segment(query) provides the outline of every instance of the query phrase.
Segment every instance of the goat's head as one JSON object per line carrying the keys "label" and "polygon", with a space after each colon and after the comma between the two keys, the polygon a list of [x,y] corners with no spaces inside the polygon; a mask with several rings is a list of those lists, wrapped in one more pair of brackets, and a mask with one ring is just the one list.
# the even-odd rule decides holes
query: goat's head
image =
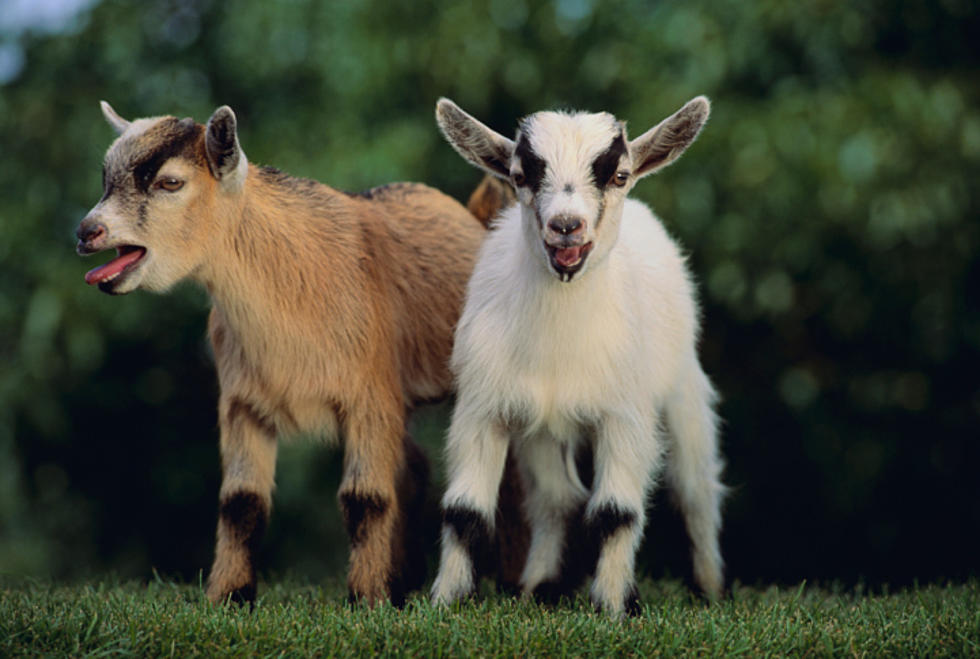
{"label": "goat's head", "polygon": [[512,183],[522,207],[525,232],[554,274],[562,281],[568,282],[585,271],[589,262],[602,260],[617,240],[624,199],[637,180],[670,164],[694,141],[708,117],[710,106],[707,98],[700,96],[691,100],[675,113],[635,139],[627,140],[625,125],[610,114],[538,112],[521,120],[515,141],[511,140],[487,127],[446,98],[439,100],[436,110],[437,122],[450,144],[469,162]]}
{"label": "goat's head", "polygon": [[97,285],[105,293],[124,294],[141,287],[151,290],[165,290],[195,270],[205,260],[207,221],[213,215],[216,196],[239,194],[245,179],[248,165],[237,139],[235,114],[226,106],[216,109],[206,127],[189,118],[159,117],[126,121],[103,101],[102,112],[118,136],[106,153],[103,169],[103,196],[82,221],[77,230],[78,254],[85,255],[116,248],[118,257],[86,274],[86,283]]}

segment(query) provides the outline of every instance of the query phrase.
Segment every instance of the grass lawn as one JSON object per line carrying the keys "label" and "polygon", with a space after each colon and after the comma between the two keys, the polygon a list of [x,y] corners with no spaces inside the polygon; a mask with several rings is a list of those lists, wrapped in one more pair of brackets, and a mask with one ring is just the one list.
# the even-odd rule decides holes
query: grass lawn
{"label": "grass lawn", "polygon": [[288,580],[260,584],[260,598],[253,612],[233,607],[213,607],[204,601],[200,587],[158,580],[147,584],[110,582],[68,586],[48,582],[0,579],[0,656],[34,655],[245,656],[365,655],[444,656],[642,656],[713,655],[980,656],[980,583],[926,586],[884,594],[841,593],[807,586],[785,589],[735,586],[729,599],[710,606],[697,601],[678,582],[644,581],[640,586],[643,614],[637,618],[614,622],[594,613],[585,599],[552,609],[513,598],[492,594],[456,607],[436,608],[418,596],[401,611],[386,605],[373,609],[344,606],[345,590],[341,583],[318,588]]}

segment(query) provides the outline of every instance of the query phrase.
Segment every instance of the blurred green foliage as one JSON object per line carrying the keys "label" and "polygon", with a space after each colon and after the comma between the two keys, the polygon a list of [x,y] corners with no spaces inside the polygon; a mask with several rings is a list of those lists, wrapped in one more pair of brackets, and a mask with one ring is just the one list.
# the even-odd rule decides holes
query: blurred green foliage
{"label": "blurred green foliage", "polygon": [[[481,177],[442,142],[432,118],[435,99],[448,96],[501,132],[512,132],[520,115],[552,106],[611,111],[628,122],[635,136],[700,92],[713,98],[713,115],[702,137],[678,164],[637,188],[689,251],[704,306],[703,362],[723,393],[724,443],[733,493],[726,514],[725,551],[734,577],[744,580],[855,579],[902,581],[976,574],[979,485],[974,473],[980,417],[979,193],[980,141],[978,11],[967,1],[709,1],[507,0],[392,2],[113,0],[97,3],[54,32],[12,26],[0,16],[0,203],[0,364],[0,572],[75,576],[107,570],[145,576],[150,566],[191,577],[210,563],[219,473],[215,405],[217,388],[204,335],[207,296],[187,285],[169,295],[111,298],[85,286],[81,275],[94,264],[74,257],[72,229],[100,195],[100,160],[113,135],[98,111],[98,99],[108,99],[123,116],[190,115],[201,121],[225,102],[238,113],[242,144],[251,160],[352,191],[394,180],[422,180],[463,199]],[[334,500],[339,456],[300,442],[281,451],[276,509],[264,551],[266,567],[314,576],[341,572],[347,550]],[[682,531],[659,496],[644,551],[649,571],[684,571]],[[416,431],[438,460],[445,406],[424,413]]]}

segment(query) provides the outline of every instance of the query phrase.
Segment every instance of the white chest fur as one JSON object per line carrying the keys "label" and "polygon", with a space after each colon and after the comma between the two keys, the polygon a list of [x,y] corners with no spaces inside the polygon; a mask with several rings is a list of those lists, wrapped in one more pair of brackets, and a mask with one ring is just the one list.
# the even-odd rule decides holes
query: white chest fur
{"label": "white chest fur", "polygon": [[483,247],[457,334],[453,361],[460,387],[492,417],[499,417],[529,433],[544,430],[559,438],[567,438],[612,413],[653,414],[658,395],[670,385],[695,321],[689,295],[669,295],[680,279],[682,292],[688,291],[681,258],[657,220],[639,203],[624,218],[619,246],[584,276],[566,284],[548,273],[523,239],[517,214],[505,216]]}

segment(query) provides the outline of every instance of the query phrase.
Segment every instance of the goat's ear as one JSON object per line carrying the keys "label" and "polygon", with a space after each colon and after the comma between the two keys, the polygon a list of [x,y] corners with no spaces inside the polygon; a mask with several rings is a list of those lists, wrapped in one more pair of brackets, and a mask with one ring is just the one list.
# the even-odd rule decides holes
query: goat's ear
{"label": "goat's ear", "polygon": [[509,180],[510,176],[509,165],[515,146],[513,141],[494,131],[465,112],[449,99],[441,98],[436,104],[436,120],[446,139],[464,159],[498,177]]}
{"label": "goat's ear", "polygon": [[117,114],[108,102],[101,100],[100,104],[103,115],[106,120],[119,136],[130,126],[131,122],[127,121]]}
{"label": "goat's ear", "polygon": [[638,178],[654,172],[670,164],[680,156],[694,141],[707,120],[710,110],[710,102],[705,96],[698,96],[687,103],[678,111],[629,143],[629,149],[633,162],[633,174]]}
{"label": "goat's ear", "polygon": [[239,143],[237,133],[237,121],[234,113],[229,106],[223,106],[214,111],[207,124],[205,144],[207,160],[212,173],[223,185],[240,186],[244,181],[247,171],[247,159]]}

